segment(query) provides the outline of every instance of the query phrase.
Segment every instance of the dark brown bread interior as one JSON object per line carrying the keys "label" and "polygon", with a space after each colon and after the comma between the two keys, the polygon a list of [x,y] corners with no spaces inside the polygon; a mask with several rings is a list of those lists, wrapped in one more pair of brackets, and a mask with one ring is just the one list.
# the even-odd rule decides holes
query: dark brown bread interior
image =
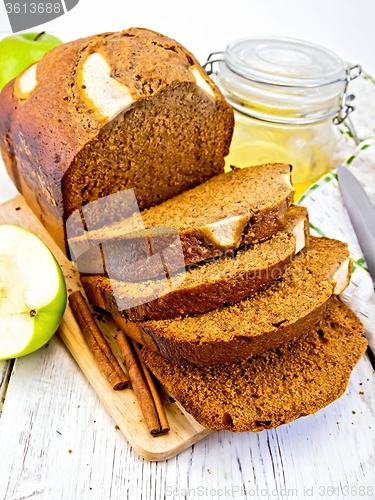
{"label": "dark brown bread interior", "polygon": [[310,246],[299,253],[288,267],[284,277],[238,303],[204,313],[180,318],[139,322],[133,322],[118,314],[113,316],[119,327],[129,336],[177,364],[210,364],[241,360],[279,346],[317,324],[324,312],[327,301],[334,292],[335,284],[333,277],[342,264],[346,263],[346,277],[350,275],[350,261],[346,243],[331,239],[310,237]]}
{"label": "dark brown bread interior", "polygon": [[141,321],[148,319],[163,319],[205,312],[209,310],[221,307],[225,304],[233,304],[267,286],[273,281],[280,278],[295,255],[296,245],[296,228],[302,223],[306,244],[308,240],[308,220],[306,208],[293,206],[288,211],[285,228],[266,241],[254,245],[246,246],[233,253],[225,253],[220,257],[205,263],[190,265],[185,274],[177,273],[173,279],[182,284],[172,289],[165,275],[163,279],[146,280],[138,282],[121,282],[98,276],[82,276],[81,280],[87,295],[92,304],[103,308],[112,313],[116,313],[136,298],[139,305],[123,310],[124,316],[132,320]]}
{"label": "dark brown bread interior", "polygon": [[280,347],[240,362],[206,366],[191,365],[187,366],[180,366],[170,363],[161,356],[144,348],[142,354],[145,363],[160,381],[191,415],[202,425],[210,429],[228,429],[232,431],[256,431],[273,428],[307,415],[315,413],[340,397],[346,389],[351,371],[367,349],[367,342],[363,335],[363,327],[356,315],[336,298],[330,298],[325,313],[319,324],[310,331]]}
{"label": "dark brown bread interior", "polygon": [[[178,257],[182,248],[185,266],[221,255],[227,249],[237,248],[241,245],[255,243],[266,240],[285,226],[287,209],[293,201],[294,189],[290,184],[291,166],[284,164],[266,164],[231,171],[214,177],[198,186],[141,213],[143,224],[148,229],[150,244],[154,254],[161,249],[169,262],[168,271],[174,271],[182,265],[180,259],[174,266],[174,251]],[[146,236],[140,225],[139,213],[121,222],[109,225],[98,230],[89,232],[80,237],[70,239],[68,243],[76,256],[80,253],[80,248],[88,237],[93,244],[102,246],[106,262],[110,262],[110,277],[121,281],[151,278],[160,273],[160,267],[153,268],[145,258],[145,244]],[[224,246],[207,232],[208,225],[227,224],[235,220],[236,237]],[[174,238],[179,237],[181,248],[173,243],[168,246],[168,240],[172,238],[168,231],[170,227],[175,231]],[[100,260],[99,249],[95,247]]]}
{"label": "dark brown bread interior", "polygon": [[[64,44],[48,52],[37,64],[37,86],[25,100],[15,97],[14,80],[5,86],[0,95],[0,147],[9,175],[30,206],[60,246],[65,250],[64,233],[64,222],[73,211],[100,197],[129,188],[134,189],[140,209],[154,205],[206,180],[224,170],[224,158],[228,153],[234,123],[233,112],[216,86],[207,78],[198,62],[191,53],[175,41],[158,33],[139,28],[132,28],[126,31],[102,34]],[[127,86],[134,103],[124,112],[108,123],[87,100],[80,82],[79,73],[88,56],[99,52],[110,66],[112,78]],[[211,89],[213,97],[202,90],[191,71],[196,67]],[[96,223],[101,224],[114,215],[118,207],[112,208]]]}

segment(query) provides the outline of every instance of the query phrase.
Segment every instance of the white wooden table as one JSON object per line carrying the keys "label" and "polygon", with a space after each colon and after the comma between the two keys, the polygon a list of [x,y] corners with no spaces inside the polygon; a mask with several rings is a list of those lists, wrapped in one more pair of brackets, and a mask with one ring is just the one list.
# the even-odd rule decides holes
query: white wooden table
{"label": "white wooden table", "polygon": [[[0,500],[42,499],[51,500],[72,500],[194,498],[284,499],[323,498],[375,498],[375,372],[366,353],[352,374],[347,391],[339,400],[316,414],[270,431],[234,434],[225,431],[215,432],[175,457],[163,462],[149,462],[138,457],[123,436],[61,341],[57,334],[47,346],[28,356],[8,362],[0,362]],[[0,204],[17,194],[6,175],[4,167],[0,164]]]}

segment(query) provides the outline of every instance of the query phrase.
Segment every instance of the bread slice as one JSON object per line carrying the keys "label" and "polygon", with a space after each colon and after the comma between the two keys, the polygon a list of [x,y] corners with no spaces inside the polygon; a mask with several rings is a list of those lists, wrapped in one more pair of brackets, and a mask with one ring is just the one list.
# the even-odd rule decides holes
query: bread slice
{"label": "bread slice", "polygon": [[309,247],[300,252],[289,266],[283,278],[273,283],[267,288],[235,304],[201,314],[172,319],[133,322],[118,314],[114,318],[119,327],[132,338],[177,364],[210,364],[241,360],[279,346],[313,327],[322,317],[327,302],[331,295],[341,293],[349,283],[351,274],[351,261],[346,244],[337,240],[310,237]]}
{"label": "bread slice", "polygon": [[235,253],[225,253],[220,257],[203,264],[193,264],[183,273],[179,273],[173,276],[173,281],[166,278],[136,282],[121,282],[98,276],[82,276],[81,280],[87,295],[91,303],[113,313],[123,310],[124,316],[132,320],[141,321],[148,319],[163,319],[205,312],[209,310],[221,307],[225,304],[233,304],[267,286],[273,281],[280,278],[294,257],[308,242],[308,223],[307,208],[293,206],[288,210],[285,228],[266,241],[253,245],[243,247]]}
{"label": "bread slice", "polygon": [[276,427],[307,415],[315,413],[340,397],[346,389],[351,372],[366,350],[367,342],[363,335],[364,328],[356,315],[336,298],[332,297],[328,302],[324,315],[317,326],[278,348],[239,362],[206,366],[179,366],[171,363],[158,354],[146,349],[142,349],[142,356],[146,364],[160,381],[181,404],[201,425],[214,430],[227,429],[238,432],[247,431],[259,431]]}
{"label": "bread slice", "polygon": [[[71,214],[93,201],[120,191],[133,189],[141,210],[162,202],[224,171],[224,158],[228,153],[234,125],[233,111],[214,82],[209,79],[195,57],[175,40],[146,29],[132,28],[121,32],[100,34],[70,42],[55,48],[17,78],[6,85],[0,95],[0,147],[9,175],[30,206],[61,247],[65,250],[64,225]],[[119,206],[107,204],[107,212],[101,212],[95,222],[98,227],[119,215]],[[127,211],[126,203],[121,209]]]}
{"label": "bread slice", "polygon": [[[69,246],[76,257],[86,251],[88,243],[87,238],[97,251],[98,259],[100,259],[99,245],[103,250],[106,271],[110,278],[122,281],[151,278],[157,276],[162,270],[160,261],[149,257],[162,252],[169,273],[179,268],[221,255],[228,249],[237,249],[240,245],[251,244],[268,239],[285,226],[287,210],[293,199],[294,189],[290,183],[291,167],[285,164],[268,164],[264,165],[238,169],[214,177],[202,184],[154,207],[143,211],[141,222],[147,228],[148,236],[140,224],[139,212],[120,223],[111,225],[96,231],[90,231],[79,237],[69,239]],[[78,265],[78,270],[91,273]],[[148,243],[152,249],[149,253]]]}

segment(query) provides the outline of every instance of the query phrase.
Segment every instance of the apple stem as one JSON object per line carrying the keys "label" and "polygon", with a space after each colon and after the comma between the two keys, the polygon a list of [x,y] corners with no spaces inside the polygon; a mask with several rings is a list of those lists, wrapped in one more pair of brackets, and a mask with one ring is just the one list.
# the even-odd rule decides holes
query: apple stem
{"label": "apple stem", "polygon": [[45,34],[45,31],[43,31],[39,33],[34,39],[34,41],[37,41],[41,36]]}

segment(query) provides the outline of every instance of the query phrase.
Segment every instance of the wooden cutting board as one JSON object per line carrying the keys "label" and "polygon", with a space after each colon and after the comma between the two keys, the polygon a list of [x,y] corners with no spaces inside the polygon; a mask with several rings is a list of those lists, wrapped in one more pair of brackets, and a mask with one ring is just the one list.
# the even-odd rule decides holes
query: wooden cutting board
{"label": "wooden cutting board", "polygon": [[[143,421],[140,408],[131,389],[127,389],[123,391],[113,391],[100,369],[94,357],[88,347],[68,304],[61,324],[58,333],[98,395],[127,439],[138,454],[147,460],[156,461],[165,460],[177,454],[212,432],[199,424],[175,402],[171,402],[166,391],[162,391],[162,398],[171,429],[168,434],[152,437]],[[58,261],[63,271],[67,285],[68,293],[77,290],[83,291],[79,276],[70,262],[54,242],[51,237],[27,205],[23,197],[19,196],[0,206],[0,224],[11,224],[20,226],[30,231],[39,237],[50,249]],[[99,327],[105,336],[118,360],[122,363],[121,357],[114,336],[118,333],[117,328],[110,318],[103,315]]]}

